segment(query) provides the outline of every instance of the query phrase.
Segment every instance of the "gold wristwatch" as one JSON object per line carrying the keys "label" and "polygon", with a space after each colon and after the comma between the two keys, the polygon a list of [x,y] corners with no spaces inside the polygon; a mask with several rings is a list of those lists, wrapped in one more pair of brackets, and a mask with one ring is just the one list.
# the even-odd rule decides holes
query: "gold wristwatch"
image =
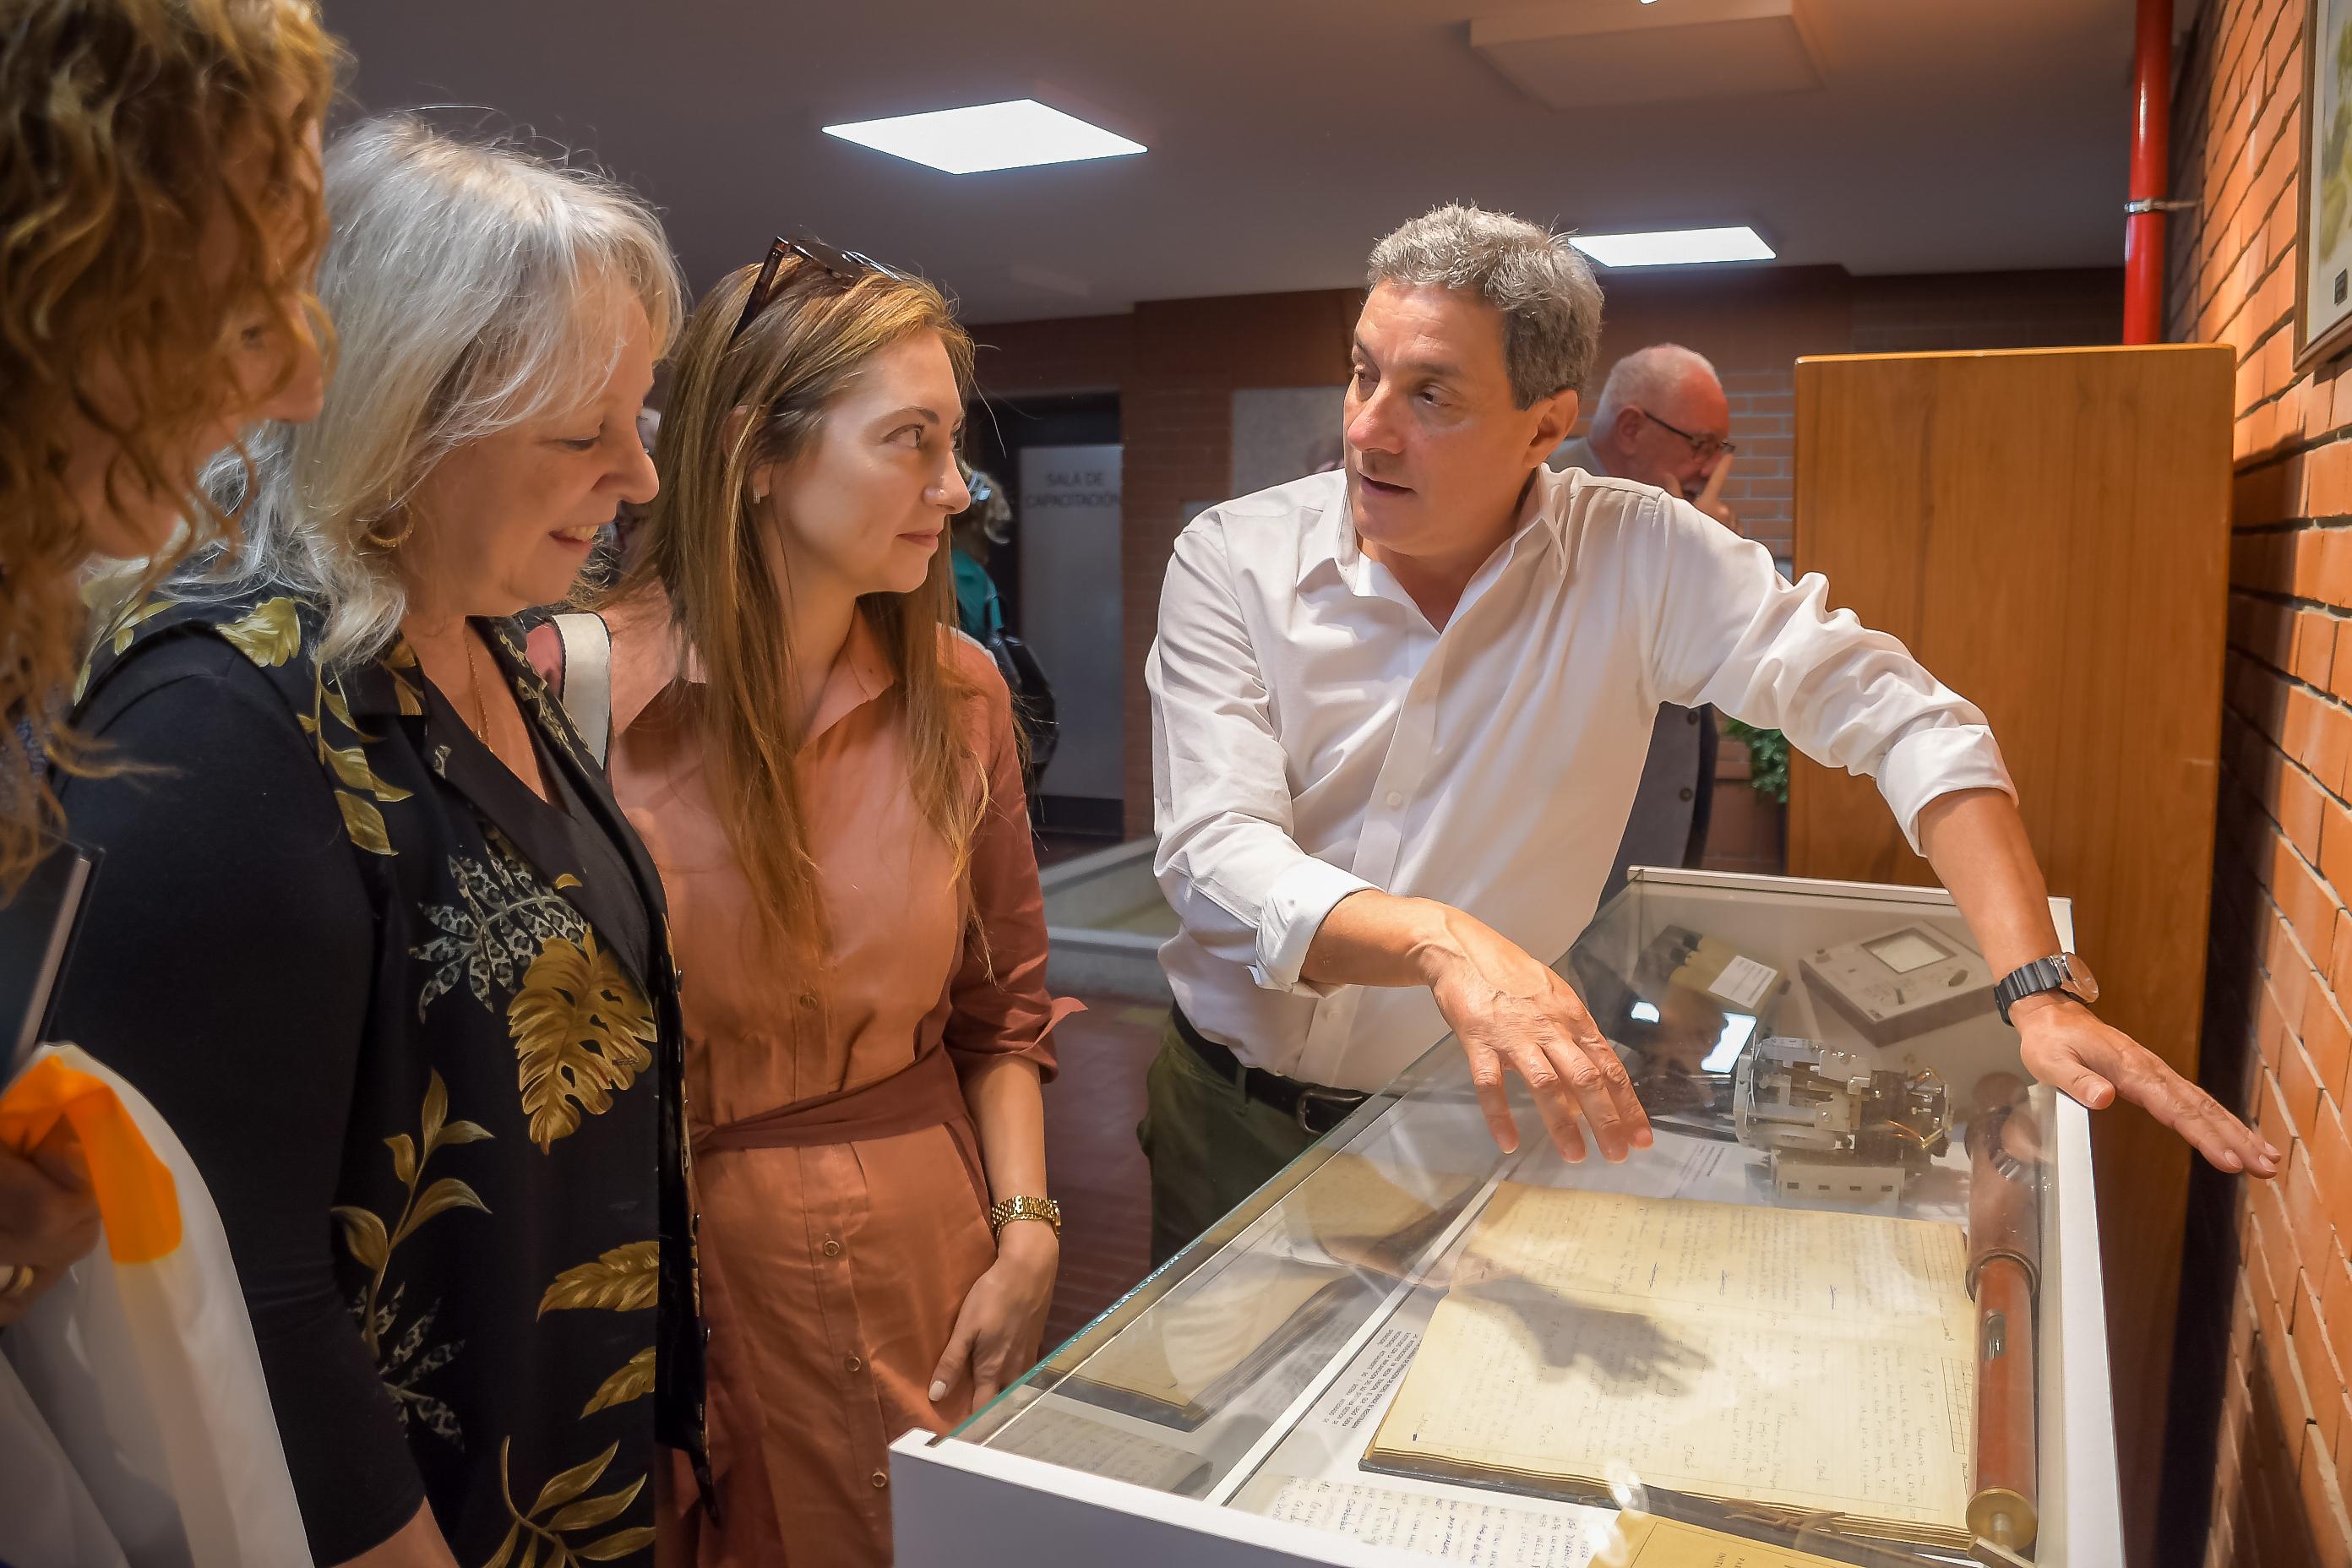
{"label": "gold wristwatch", "polygon": [[992,1236],[1000,1234],[1004,1226],[1017,1220],[1035,1220],[1050,1224],[1057,1238],[1061,1233],[1062,1220],[1060,1206],[1055,1200],[1024,1195],[1000,1201],[992,1205],[988,1213]]}

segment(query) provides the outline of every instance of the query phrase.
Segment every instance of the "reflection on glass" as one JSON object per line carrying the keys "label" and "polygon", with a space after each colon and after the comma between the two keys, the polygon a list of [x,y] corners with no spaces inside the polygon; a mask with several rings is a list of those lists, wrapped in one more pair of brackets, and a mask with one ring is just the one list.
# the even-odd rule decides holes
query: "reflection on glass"
{"label": "reflection on glass", "polygon": [[1896,973],[1906,973],[1948,957],[1948,951],[1938,946],[1916,929],[1907,929],[1884,939],[1864,944],[1868,951]]}
{"label": "reflection on glass", "polygon": [[2041,1158],[2051,1096],[2026,1089],[2014,1035],[1973,994],[1981,960],[1940,895],[1755,889],[1739,879],[1636,878],[1559,963],[1617,1050],[1652,1116],[1656,1144],[1621,1164],[1560,1159],[1522,1101],[1520,1151],[1502,1156],[1486,1129],[1459,1047],[1448,1037],[1244,1206],[966,1426],[960,1436],[1152,1489],[1436,1556],[1477,1539],[1494,1563],[1582,1563],[1627,1542],[1743,1538],[1756,1562],[1947,1563],[1978,1533],[2031,1559],[2047,1479],[2036,1448],[2039,1371],[2052,1349],[2039,1303],[2053,1187]]}

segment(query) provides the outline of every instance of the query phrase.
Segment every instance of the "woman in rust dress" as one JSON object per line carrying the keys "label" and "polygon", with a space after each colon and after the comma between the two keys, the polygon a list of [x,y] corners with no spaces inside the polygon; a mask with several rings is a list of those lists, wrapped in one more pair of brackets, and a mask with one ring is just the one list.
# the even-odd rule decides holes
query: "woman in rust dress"
{"label": "woman in rust dress", "polygon": [[715,1508],[698,1507],[682,1476],[665,1521],[664,1556],[709,1563],[883,1564],[890,1556],[887,1445],[909,1427],[949,1428],[1034,1363],[1058,1257],[1058,1214],[1046,1199],[1040,1085],[1054,1070],[1050,1032],[1075,1005],[1047,996],[1043,914],[1009,694],[986,653],[954,632],[946,523],[969,500],[955,460],[971,344],[933,288],[828,247],[778,244],[764,268],[743,268],[706,299],[685,331],[656,456],[665,481],[630,571],[603,613],[610,634],[614,790],[661,869],[681,973],[709,1358]]}

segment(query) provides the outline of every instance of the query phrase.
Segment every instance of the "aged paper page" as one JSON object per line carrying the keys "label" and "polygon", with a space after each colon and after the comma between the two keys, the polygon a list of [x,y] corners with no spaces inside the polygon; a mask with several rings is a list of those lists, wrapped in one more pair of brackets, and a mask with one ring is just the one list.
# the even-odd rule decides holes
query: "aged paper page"
{"label": "aged paper page", "polygon": [[1227,1264],[1216,1278],[1178,1298],[1173,1296],[1125,1328],[1110,1344],[1087,1360],[1076,1375],[1174,1405],[1187,1405],[1277,1333],[1313,1298],[1345,1274],[1336,1268],[1264,1255],[1246,1255]]}
{"label": "aged paper page", "polygon": [[1610,1533],[1606,1525],[1596,1528],[1580,1514],[1601,1517],[1597,1510],[1553,1513],[1492,1501],[1477,1496],[1444,1497],[1343,1482],[1261,1474],[1236,1498],[1234,1506],[1263,1516],[1433,1558],[1494,1568],[1586,1568]]}
{"label": "aged paper page", "polygon": [[1791,1548],[1762,1543],[1687,1524],[1628,1511],[1620,1515],[1616,1530],[1592,1558],[1592,1568],[1843,1568],[1834,1561]]}
{"label": "aged paper page", "polygon": [[1729,1310],[1746,1320],[1808,1318],[1831,1333],[1860,1331],[1972,1353],[1976,1317],[1965,1289],[1966,1240],[1958,1227],[1939,1223],[1748,1205],[1670,1200],[1508,1184],[1498,1189],[1473,1235],[1456,1280],[1526,1279],[1561,1289],[1661,1306],[1677,1304]]}
{"label": "aged paper page", "polygon": [[[1213,1277],[1181,1283],[1158,1306],[1137,1319],[1076,1370],[1079,1377],[1178,1408],[1198,1402],[1244,1361],[1284,1333],[1312,1300],[1358,1268],[1394,1268],[1400,1237],[1409,1241],[1435,1219],[1435,1210],[1390,1180],[1373,1163],[1355,1154],[1340,1154],[1316,1170],[1285,1204],[1279,1226],[1266,1239],[1219,1265]],[[1452,1201],[1471,1184],[1471,1177],[1439,1175],[1433,1183]]]}
{"label": "aged paper page", "polygon": [[1489,1471],[1588,1486],[1627,1474],[1648,1485],[1705,1497],[1843,1514],[1937,1540],[1963,1528],[1973,1405],[1973,1313],[1962,1286],[1963,1243],[1954,1227],[1869,1216],[1635,1198],[1556,1189],[1505,1188],[1488,1212],[1366,1459],[1370,1468],[1471,1477]]}
{"label": "aged paper page", "polygon": [[1486,1568],[1837,1568],[1824,1558],[1644,1515],[1582,1509],[1549,1511],[1536,1506],[1492,1502],[1477,1497],[1428,1495],[1358,1484],[1262,1474],[1235,1499],[1235,1506],[1263,1516],[1350,1537],[1365,1543]]}
{"label": "aged paper page", "polygon": [[1107,1479],[1127,1481],[1154,1489],[1189,1495],[1212,1474],[1211,1462],[1204,1458],[1092,1418],[1048,1399],[1018,1415],[988,1446]]}

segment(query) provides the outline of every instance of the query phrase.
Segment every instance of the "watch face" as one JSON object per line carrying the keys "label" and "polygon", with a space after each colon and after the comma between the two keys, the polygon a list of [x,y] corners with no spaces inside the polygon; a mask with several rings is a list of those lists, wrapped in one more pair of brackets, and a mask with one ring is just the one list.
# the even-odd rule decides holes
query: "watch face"
{"label": "watch face", "polygon": [[2077,997],[2086,1005],[2095,1004],[2100,994],[2098,982],[2087,963],[2078,954],[2064,954],[2062,961],[2068,974],[2062,988]]}

